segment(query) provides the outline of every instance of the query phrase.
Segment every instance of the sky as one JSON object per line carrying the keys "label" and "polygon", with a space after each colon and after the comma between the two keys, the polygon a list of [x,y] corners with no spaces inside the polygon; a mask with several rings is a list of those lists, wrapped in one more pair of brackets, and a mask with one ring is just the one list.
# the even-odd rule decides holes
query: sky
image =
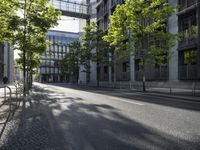
{"label": "sky", "polygon": [[[64,31],[73,32],[79,32],[79,19],[75,18],[68,17],[64,16],[61,16],[60,20],[61,19],[58,23],[59,23],[59,25],[53,28],[50,29],[54,30]],[[79,2],[79,3],[83,1],[84,0],[69,0],[75,2]]]}
{"label": "sky", "polygon": [[[61,15],[59,22],[58,20],[58,25],[56,27],[49,29],[52,30],[64,31],[71,32],[77,32],[75,33],[79,32],[79,19],[70,17],[62,16]],[[18,51],[15,51],[14,53],[14,57],[16,58],[20,57],[18,55]],[[74,1],[80,2],[83,0],[75,0]],[[21,13],[19,12],[18,12],[19,14]],[[74,0],[70,0],[72,1]]]}
{"label": "sky", "polygon": [[66,31],[71,32],[79,32],[79,19],[70,17],[63,16],[62,15],[60,19],[62,19],[58,21],[59,25],[53,28],[50,29],[52,30]]}

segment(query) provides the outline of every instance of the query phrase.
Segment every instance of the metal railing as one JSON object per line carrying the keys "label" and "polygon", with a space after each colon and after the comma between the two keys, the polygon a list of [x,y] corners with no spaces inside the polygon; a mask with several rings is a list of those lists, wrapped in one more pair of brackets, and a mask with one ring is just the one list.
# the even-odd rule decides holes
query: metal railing
{"label": "metal railing", "polygon": [[[12,109],[11,108],[11,103],[12,91],[10,87],[5,85],[4,86],[0,86],[1,89],[4,89],[4,100],[3,105],[8,99],[8,103],[9,107],[8,110],[8,114],[5,120],[4,122],[4,120],[0,122],[0,124],[4,124],[2,130],[1,128],[0,137],[1,140],[1,137],[6,126],[6,123],[9,121]],[[7,94],[6,89],[10,90],[9,91],[9,96],[7,99]],[[3,106],[2,104],[1,107]]]}
{"label": "metal railing", "polygon": [[199,69],[198,65],[180,65],[179,68],[179,79],[183,79],[181,80],[187,79],[194,80],[199,78],[198,73],[198,67]]}
{"label": "metal railing", "polygon": [[[178,85],[176,82],[146,82],[146,88],[148,92],[158,93],[165,94],[188,96],[195,96],[199,97],[200,95],[200,83],[195,82],[193,81],[194,82],[184,83],[180,83],[179,81]],[[130,89],[136,91],[142,91],[143,86],[141,81],[139,82],[135,81],[131,82],[132,81],[125,82],[121,82],[99,82],[99,87],[102,88],[120,89],[124,89],[126,90]],[[95,82],[88,83],[82,82],[83,83],[79,83],[78,86],[87,87],[97,87],[97,83]]]}
{"label": "metal railing", "polygon": [[193,5],[197,4],[197,0],[180,0],[179,3],[180,8],[178,9],[182,10],[187,8]]}
{"label": "metal railing", "polygon": [[[0,132],[0,140],[5,129],[7,122],[10,122],[8,121],[12,118],[11,116],[12,112],[17,109],[20,104],[19,98],[22,96],[23,89],[23,85],[19,82],[16,83],[11,85],[0,85],[0,89],[3,89],[3,95],[1,94],[2,97],[0,97],[0,103],[1,101],[0,108],[0,114],[2,118],[1,117],[0,125],[4,124],[3,125],[3,126]],[[16,103],[14,109],[12,109],[13,103],[12,104],[12,99],[15,99],[16,101]],[[7,88],[10,91],[8,92],[7,93]],[[14,93],[14,98],[13,96]],[[6,106],[7,103],[7,108]],[[4,111],[6,112],[3,112]],[[7,117],[4,117],[5,116]]]}

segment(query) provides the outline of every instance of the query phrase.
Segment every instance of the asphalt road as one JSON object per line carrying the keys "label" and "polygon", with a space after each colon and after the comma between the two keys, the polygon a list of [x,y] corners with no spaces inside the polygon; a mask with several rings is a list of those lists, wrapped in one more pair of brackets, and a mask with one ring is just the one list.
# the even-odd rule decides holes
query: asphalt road
{"label": "asphalt road", "polygon": [[[184,100],[144,95],[140,93],[120,91],[120,90],[99,89],[89,88],[78,88],[74,86],[69,86],[61,84],[41,84],[37,83],[34,85],[41,87],[36,89],[33,95],[35,95],[26,108],[33,107],[36,112],[35,120],[39,120],[43,122],[34,125],[34,129],[39,136],[45,135],[44,139],[49,140],[43,148],[41,146],[38,142],[41,138],[34,138],[38,148],[34,148],[28,144],[26,148],[20,148],[22,149],[43,149],[48,148],[46,149],[71,150],[155,150],[200,150],[200,102],[195,102]],[[28,124],[25,129],[30,127],[35,121],[31,123],[32,115],[28,111]],[[27,139],[35,135],[35,131],[32,135],[24,136]],[[48,128],[49,135],[43,128]],[[14,143],[19,143],[16,139]],[[38,131],[41,127],[42,132]],[[25,143],[30,142],[28,139]],[[47,137],[51,135],[51,139]],[[38,111],[38,109],[42,110],[44,111]],[[22,132],[24,134],[24,128]]]}
{"label": "asphalt road", "polygon": [[58,124],[59,128],[64,136],[64,140],[70,149],[75,150],[125,150],[148,149],[158,150],[171,149],[177,150],[180,149],[200,149],[200,102],[185,101],[167,98],[143,95],[140,93],[135,93],[125,92],[118,90],[117,91],[80,88],[69,87],[57,84],[58,85],[51,85],[39,84],[48,94],[49,99],[48,106],[56,120]]}

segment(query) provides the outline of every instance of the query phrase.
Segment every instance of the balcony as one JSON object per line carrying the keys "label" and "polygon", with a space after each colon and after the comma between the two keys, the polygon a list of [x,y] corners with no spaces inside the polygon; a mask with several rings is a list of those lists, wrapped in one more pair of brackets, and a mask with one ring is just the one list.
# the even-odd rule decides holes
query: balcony
{"label": "balcony", "polygon": [[195,27],[192,27],[192,29],[186,30],[182,32],[179,33],[179,47],[180,49],[186,47],[188,48],[188,46],[192,46],[196,44],[197,44],[197,26],[193,26]]}
{"label": "balcony", "polygon": [[109,79],[109,74],[100,74],[100,81],[108,81]]}
{"label": "balcony", "polygon": [[[152,68],[145,71],[146,76],[146,80],[149,81],[154,81],[163,80],[167,80],[168,78],[168,68],[166,67],[162,68]],[[141,81],[143,76],[143,72],[140,70],[136,70],[135,73],[135,78],[136,80],[140,80]]]}
{"label": "balcony", "polygon": [[179,9],[180,11],[185,9],[197,3],[197,0],[179,0],[179,4],[180,8]]}
{"label": "balcony", "polygon": [[117,73],[116,76],[116,80],[119,81],[129,81],[130,79],[130,72],[119,72],[121,73]]}
{"label": "balcony", "polygon": [[200,78],[199,75],[198,71],[200,68],[199,69],[198,65],[183,65],[179,66],[179,79],[184,80],[191,80],[198,79]]}

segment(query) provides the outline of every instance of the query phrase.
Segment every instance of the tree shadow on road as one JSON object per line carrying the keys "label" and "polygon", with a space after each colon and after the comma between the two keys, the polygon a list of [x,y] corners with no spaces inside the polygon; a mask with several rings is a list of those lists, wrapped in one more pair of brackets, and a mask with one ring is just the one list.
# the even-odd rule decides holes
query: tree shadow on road
{"label": "tree shadow on road", "polygon": [[62,133],[58,127],[54,117],[53,116],[51,110],[48,106],[40,102],[44,100],[44,99],[48,100],[48,94],[42,94],[42,89],[37,89],[35,90],[39,93],[33,95],[31,98],[27,98],[23,102],[21,106],[21,111],[17,114],[16,114],[14,118],[11,122],[13,122],[12,128],[10,130],[8,127],[9,132],[5,134],[7,138],[0,147],[1,150],[57,150],[68,149],[66,144],[63,144],[63,139]]}
{"label": "tree shadow on road", "polygon": [[104,104],[92,104],[84,103],[84,99],[77,97],[67,97],[62,96],[56,98],[48,95],[53,94],[57,95],[57,93],[36,87],[31,99],[28,99],[24,104],[21,113],[15,119],[20,121],[15,129],[16,133],[10,132],[8,142],[0,148],[3,150],[76,150],[131,150],[156,149],[160,150],[169,149],[198,149],[200,140],[195,142],[197,143],[187,141],[159,131],[124,116],[114,107]]}
{"label": "tree shadow on road", "polygon": [[69,141],[73,144],[73,149],[77,150],[81,149],[82,150],[94,149],[95,150],[126,150],[161,149],[159,150],[168,149],[182,149],[198,149],[199,144],[183,140],[159,131],[138,122],[134,120],[131,120],[126,117],[122,115],[114,109],[104,108],[102,109],[107,109],[108,114],[103,112],[101,107],[92,104],[74,103],[69,106],[68,110],[62,112],[57,118],[66,134],[66,137],[69,137]]}
{"label": "tree shadow on road", "polygon": [[100,94],[117,97],[120,98],[125,98],[130,100],[134,100],[144,102],[156,104],[166,106],[177,108],[179,108],[189,110],[200,111],[200,101],[199,103],[197,102],[194,104],[187,103],[190,101],[186,101],[179,99],[171,98],[156,96],[151,95],[147,95],[133,91],[128,90],[112,89],[99,88],[89,87],[71,85],[55,84],[51,84],[54,86],[65,88],[71,88],[69,89],[79,90],[87,92],[95,93],[96,94]]}

